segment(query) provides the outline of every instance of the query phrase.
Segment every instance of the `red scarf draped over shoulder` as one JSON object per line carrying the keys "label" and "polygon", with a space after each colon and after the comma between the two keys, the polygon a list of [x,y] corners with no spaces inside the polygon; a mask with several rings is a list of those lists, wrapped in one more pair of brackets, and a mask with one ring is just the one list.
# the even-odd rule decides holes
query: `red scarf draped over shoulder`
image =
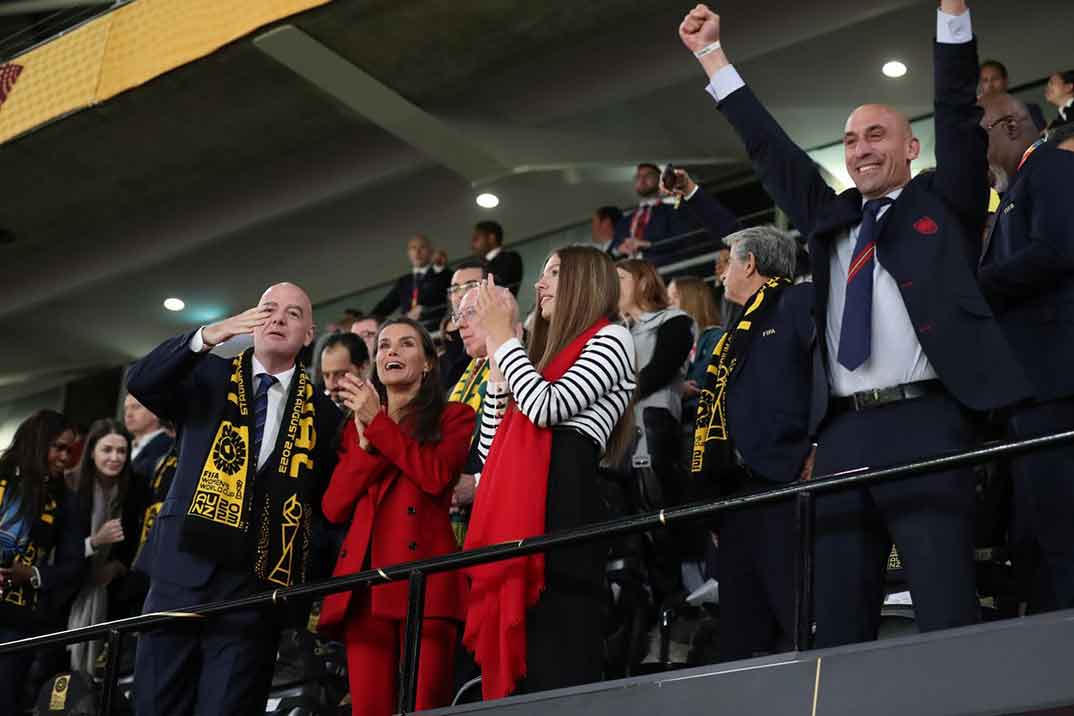
{"label": "red scarf draped over shoulder", "polygon": [[[512,402],[498,427],[482,472],[481,482],[477,491],[464,548],[469,550],[544,534],[552,429],[536,427]],[[526,609],[536,604],[544,585],[544,554],[535,554],[471,567],[464,569],[471,580],[463,641],[482,669],[482,686],[484,699],[502,698],[514,691],[518,679],[526,674]],[[602,318],[581,334],[550,361],[541,375],[547,381],[559,380],[578,358],[587,342],[610,321]]]}

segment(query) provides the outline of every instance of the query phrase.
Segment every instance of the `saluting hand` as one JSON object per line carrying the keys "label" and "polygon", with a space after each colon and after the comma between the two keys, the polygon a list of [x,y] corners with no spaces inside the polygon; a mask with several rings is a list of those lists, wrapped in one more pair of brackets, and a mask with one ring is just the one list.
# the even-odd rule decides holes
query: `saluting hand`
{"label": "saluting hand", "polygon": [[204,327],[202,331],[202,338],[208,347],[212,347],[239,335],[249,334],[259,327],[265,324],[271,315],[271,308],[256,306],[236,315]]}

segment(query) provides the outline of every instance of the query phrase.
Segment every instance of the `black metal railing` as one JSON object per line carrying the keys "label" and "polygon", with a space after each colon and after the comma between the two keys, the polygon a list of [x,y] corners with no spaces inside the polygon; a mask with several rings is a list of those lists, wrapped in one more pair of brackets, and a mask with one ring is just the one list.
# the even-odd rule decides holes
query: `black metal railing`
{"label": "black metal railing", "polygon": [[814,494],[984,463],[993,459],[1074,442],[1074,430],[1024,440],[990,444],[970,451],[930,457],[916,462],[880,469],[862,468],[792,484],[758,493],[670,508],[507,543],[364,571],[315,583],[251,595],[244,598],[194,606],[181,612],[154,613],[0,644],[0,654],[34,648],[108,638],[108,661],[98,713],[108,715],[115,697],[123,632],[142,631],[188,619],[201,619],[244,609],[281,606],[289,601],[315,598],[359,587],[408,580],[410,589],[399,701],[400,714],[413,712],[416,700],[420,640],[426,578],[432,574],[618,536],[664,528],[671,524],[711,517],[721,512],[790,498],[797,500],[798,555],[796,573],[794,650],[799,652],[810,648],[813,606],[812,598]]}

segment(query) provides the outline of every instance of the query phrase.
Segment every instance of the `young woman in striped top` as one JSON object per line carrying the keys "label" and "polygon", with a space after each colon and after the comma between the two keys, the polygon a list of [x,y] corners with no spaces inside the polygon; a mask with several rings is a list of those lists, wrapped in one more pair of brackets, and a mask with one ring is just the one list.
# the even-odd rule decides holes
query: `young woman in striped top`
{"label": "young woman in striped top", "polygon": [[[635,349],[629,331],[617,323],[619,284],[614,264],[606,254],[590,247],[567,247],[551,255],[537,284],[538,310],[527,350],[514,335],[509,305],[494,291],[491,279],[478,299],[478,320],[484,328],[493,365],[484,403],[479,449],[486,460],[466,543],[468,549],[580,526],[603,518],[596,477],[602,456],[612,459],[623,452],[633,432],[628,408],[636,385]],[[531,692],[600,680],[603,663],[601,616],[605,598],[603,576],[606,547],[587,545],[468,569],[472,580],[464,641],[482,668],[484,698],[500,698],[518,689]]]}

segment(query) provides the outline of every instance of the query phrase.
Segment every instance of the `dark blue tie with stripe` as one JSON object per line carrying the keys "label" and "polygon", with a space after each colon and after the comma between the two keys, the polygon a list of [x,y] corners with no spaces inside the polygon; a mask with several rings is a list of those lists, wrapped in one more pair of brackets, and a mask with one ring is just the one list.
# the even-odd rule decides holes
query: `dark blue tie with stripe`
{"label": "dark blue tie with stripe", "polygon": [[869,358],[871,351],[871,325],[873,294],[873,273],[879,224],[878,217],[881,208],[894,202],[888,198],[868,200],[863,207],[863,216],[848,271],[843,314],[837,357],[839,363],[852,372]]}
{"label": "dark blue tie with stripe", "polygon": [[258,467],[258,463],[267,415],[268,401],[268,390],[278,381],[275,377],[266,373],[258,376],[260,380],[254,399],[254,431],[251,454],[251,465],[255,472]]}

